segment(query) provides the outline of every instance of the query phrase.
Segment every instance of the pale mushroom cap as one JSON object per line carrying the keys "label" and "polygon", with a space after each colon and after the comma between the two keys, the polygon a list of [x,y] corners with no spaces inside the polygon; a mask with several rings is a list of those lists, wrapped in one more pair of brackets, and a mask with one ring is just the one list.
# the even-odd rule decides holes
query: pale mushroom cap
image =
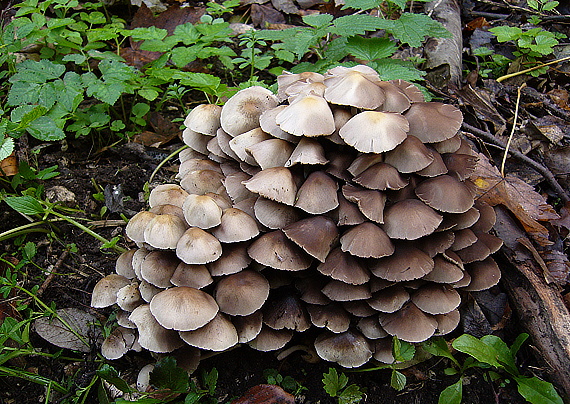
{"label": "pale mushroom cap", "polygon": [[366,363],[372,356],[372,352],[368,342],[361,334],[355,331],[349,330],[343,333],[335,334],[330,332],[326,332],[318,336],[314,344],[317,354],[323,359],[331,362],[335,362],[344,367],[351,368],[358,367]]}
{"label": "pale mushroom cap", "polygon": [[171,286],[170,279],[180,261],[173,252],[161,250],[152,251],[145,255],[140,265],[140,273],[141,279],[157,287],[164,288]]}
{"label": "pale mushroom cap", "polygon": [[427,254],[410,244],[398,244],[394,252],[391,256],[383,258],[372,263],[370,269],[373,274],[383,279],[394,282],[409,281],[420,278],[432,271],[434,267],[434,262]]}
{"label": "pale mushroom cap", "polygon": [[144,231],[149,222],[156,217],[156,214],[146,211],[141,211],[134,215],[129,221],[125,229],[126,235],[132,240],[137,243],[144,242]]}
{"label": "pale mushroom cap", "polygon": [[259,116],[266,110],[276,107],[278,103],[277,97],[270,91],[262,87],[254,86],[239,91],[226,102],[222,109],[220,119],[221,126],[223,130],[233,137],[259,126]]}
{"label": "pale mushroom cap", "polygon": [[384,91],[375,83],[379,80],[377,75],[371,72],[363,74],[359,69],[349,68],[343,68],[347,70],[342,71],[338,68],[330,70],[325,77],[325,84],[327,88],[324,95],[326,100],[332,104],[353,106],[359,108],[372,110],[380,107],[385,100]]}
{"label": "pale mushroom cap", "polygon": [[247,150],[251,147],[263,141],[271,139],[271,137],[260,128],[258,127],[236,136],[229,142],[229,146],[239,158],[239,160],[253,166],[257,165],[255,158]]}
{"label": "pale mushroom cap", "polygon": [[428,284],[423,286],[412,294],[411,301],[422,311],[429,314],[443,314],[448,313],[456,309],[461,302],[461,296],[453,289],[444,285],[432,284]]}
{"label": "pale mushroom cap", "polygon": [[203,264],[217,260],[222,255],[222,248],[220,242],[212,235],[196,227],[190,227],[180,238],[176,247],[176,255],[184,262],[188,264]]}
{"label": "pale mushroom cap", "polygon": [[208,153],[207,145],[211,138],[210,136],[207,136],[192,130],[189,128],[185,128],[182,133],[182,138],[183,142],[193,150],[198,153],[203,155],[207,155]]}
{"label": "pale mushroom cap", "polygon": [[356,115],[347,122],[339,131],[339,135],[347,144],[352,146],[359,151],[365,153],[382,153],[393,149],[405,140],[409,129],[407,120],[401,114],[379,112],[377,111],[365,111]]}
{"label": "pale mushroom cap", "polygon": [[216,193],[222,185],[222,181],[224,177],[222,173],[212,170],[206,169],[204,170],[197,170],[188,172],[180,181],[181,187],[190,194],[195,194],[202,195],[209,192]]}
{"label": "pale mushroom cap", "polygon": [[91,307],[100,308],[111,306],[117,302],[117,292],[122,288],[130,284],[130,280],[122,275],[114,274],[110,274],[98,281],[93,290],[91,300]]}
{"label": "pale mushroom cap", "polygon": [[297,164],[308,165],[325,165],[328,161],[325,155],[324,147],[315,139],[304,137],[302,137],[285,164],[285,167],[290,167]]}
{"label": "pale mushroom cap", "polygon": [[338,185],[332,178],[322,171],[313,171],[306,179],[297,192],[295,206],[311,214],[316,215],[328,212],[334,209],[338,206],[337,191]]}
{"label": "pale mushroom cap", "polygon": [[181,262],[177,266],[169,281],[176,286],[183,286],[201,289],[213,282],[213,280],[209,271],[204,265],[192,265]]}
{"label": "pale mushroom cap", "polygon": [[203,326],[213,319],[218,312],[219,308],[216,302],[211,296],[204,292],[194,288],[188,287],[174,287],[165,290],[154,296],[150,304],[150,311],[156,319],[164,328],[182,331],[187,331],[194,330]]}
{"label": "pale mushroom cap", "polygon": [[280,349],[284,347],[293,337],[293,331],[288,329],[275,330],[267,326],[263,326],[260,332],[255,338],[248,342],[249,346],[256,350],[265,352]]}
{"label": "pale mushroom cap", "polygon": [[256,220],[240,209],[234,208],[230,208],[225,210],[224,209],[221,219],[221,224],[213,229],[212,228],[212,233],[220,242],[227,243],[234,243],[249,240],[255,237],[259,234],[259,231]]}
{"label": "pale mushroom cap", "polygon": [[430,178],[420,183],[416,189],[416,195],[427,205],[441,212],[454,213],[462,213],[466,212],[472,207],[474,202],[473,197],[467,186],[458,180],[448,175],[441,175],[438,177]]}
{"label": "pale mushroom cap", "polygon": [[182,208],[186,222],[193,227],[198,227],[202,229],[208,229],[216,226],[221,223],[222,210],[213,198],[207,195],[200,195],[192,194],[187,196],[183,204]]}
{"label": "pale mushroom cap", "polygon": [[390,238],[401,239],[414,240],[430,234],[434,232],[444,218],[420,200],[412,199],[405,199],[387,208],[385,212],[383,229]]}
{"label": "pale mushroom cap", "polygon": [[162,327],[151,312],[149,303],[138,307],[129,315],[129,320],[136,324],[139,335],[138,341],[141,346],[149,351],[162,353],[171,352],[184,345],[177,332],[173,330]]}
{"label": "pale mushroom cap", "polygon": [[341,247],[342,251],[347,252],[355,256],[365,258],[378,258],[390,255],[394,252],[394,246],[388,236],[381,228],[370,222],[365,222],[354,227],[344,233],[340,239]]}
{"label": "pale mushroom cap", "polygon": [[287,107],[287,105],[280,105],[276,107],[265,111],[261,115],[259,119],[259,124],[263,131],[270,134],[275,138],[281,139],[289,142],[296,143],[299,139],[298,137],[282,130],[276,123],[276,117],[281,111]]}
{"label": "pale mushroom cap", "polygon": [[320,96],[314,94],[310,94],[305,96],[301,96],[296,99],[276,116],[276,122],[283,130],[296,136],[305,136],[310,137],[330,135],[334,132],[335,128],[333,113],[325,99]]}
{"label": "pale mushroom cap", "polygon": [[232,322],[237,330],[239,343],[246,343],[254,339],[260,332],[262,328],[263,324],[262,320],[263,316],[261,310],[258,310],[253,313],[249,315],[245,316],[235,316],[232,318]]}
{"label": "pale mushroom cap", "polygon": [[281,101],[285,100],[287,96],[286,92],[287,88],[297,82],[314,83],[322,83],[324,80],[324,75],[314,72],[304,72],[295,74],[287,71],[283,71],[282,74],[277,77],[278,91],[278,96]]}
{"label": "pale mushroom cap", "polygon": [[181,186],[174,184],[161,184],[156,187],[150,192],[149,199],[149,203],[150,207],[161,205],[169,204],[181,207],[184,201],[188,194]]}
{"label": "pale mushroom cap", "polygon": [[410,124],[410,129],[409,134],[418,137],[423,143],[429,143],[440,142],[452,138],[460,128],[463,121],[463,116],[460,110],[454,106],[437,102],[416,102],[411,105],[405,116]]}
{"label": "pale mushroom cap", "polygon": [[247,267],[252,261],[247,252],[247,244],[241,243],[237,243],[224,246],[222,254],[220,258],[206,265],[207,266],[212,276],[230,275],[231,274],[236,273]]}
{"label": "pale mushroom cap", "polygon": [[117,291],[117,305],[123,310],[130,312],[132,312],[135,308],[144,303],[144,301],[141,296],[138,286],[137,281],[123,287]]}
{"label": "pale mushroom cap", "polygon": [[360,318],[357,324],[357,328],[361,331],[364,336],[369,339],[374,340],[386,337],[389,335],[380,325],[379,320],[377,315],[372,315],[372,316]]}
{"label": "pale mushroom cap", "polygon": [[243,182],[247,189],[252,192],[260,195],[266,198],[292,206],[295,201],[295,197],[297,190],[297,186],[289,169],[282,167],[276,167],[263,170],[256,174],[248,180]]}
{"label": "pale mushroom cap", "polygon": [[331,249],[332,246],[336,241],[338,237],[338,229],[332,220],[324,216],[313,216],[290,224],[282,229],[283,233],[292,241],[299,246],[310,255],[322,262],[324,262]]}
{"label": "pale mushroom cap", "polygon": [[178,216],[166,214],[160,214],[162,215],[157,215],[146,225],[144,232],[144,241],[151,246],[160,249],[175,249],[178,242],[188,227],[187,223],[183,219]]}
{"label": "pale mushroom cap", "polygon": [[410,100],[406,95],[404,91],[393,83],[386,81],[381,81],[376,84],[384,91],[385,96],[385,100],[379,110],[386,112],[394,112],[401,113],[407,110],[411,105]]}
{"label": "pale mushroom cap", "polygon": [[214,104],[201,104],[196,107],[189,113],[184,122],[184,125],[194,131],[211,136],[215,136],[217,130],[220,126],[220,119],[222,107]]}
{"label": "pale mushroom cap", "polygon": [[238,172],[227,175],[223,181],[226,191],[230,198],[233,202],[235,204],[246,199],[256,196],[255,194],[248,190],[244,184],[245,181],[249,180],[252,177],[244,172],[238,171]]}
{"label": "pale mushroom cap", "polygon": [[121,327],[115,328],[103,342],[101,348],[101,353],[107,360],[115,360],[120,358],[133,347],[137,338],[134,330],[132,329]]}
{"label": "pale mushroom cap", "polygon": [[[178,170],[177,178],[183,178],[188,172],[200,170],[209,170],[216,171],[221,173],[222,171],[219,164],[210,160],[201,158],[191,158],[181,163]],[[166,197],[165,199],[166,203],[170,203]],[[157,189],[161,186],[159,186],[154,189]],[[181,186],[175,185],[179,188]],[[184,196],[182,200],[184,203]],[[169,185],[174,185],[173,183]]]}
{"label": "pale mushroom cap", "polygon": [[291,206],[276,202],[266,198],[258,197],[254,205],[254,211],[256,219],[264,226],[273,230],[282,228],[300,219],[300,215],[296,209]]}
{"label": "pale mushroom cap", "polygon": [[121,275],[129,279],[132,279],[136,277],[133,266],[132,260],[133,256],[137,249],[131,249],[122,253],[117,259],[115,266],[115,272],[119,275]]}
{"label": "pale mushroom cap", "polygon": [[394,313],[384,313],[379,316],[381,326],[387,333],[407,342],[421,342],[426,340],[432,336],[435,332],[437,327],[437,322],[433,316],[426,314],[416,307],[413,303],[409,302],[400,310]]}
{"label": "pale mushroom cap", "polygon": [[236,328],[227,317],[227,316],[221,313],[217,313],[215,317],[210,322],[198,329],[191,331],[182,331],[179,333],[181,338],[188,344],[199,348],[214,351],[225,351],[238,343],[238,334]]}
{"label": "pale mushroom cap", "polygon": [[263,169],[275,167],[280,167],[285,165],[294,150],[294,146],[285,140],[272,138],[260,142],[246,148],[246,150],[254,159],[257,164]]}
{"label": "pale mushroom cap", "polygon": [[263,275],[257,272],[250,270],[245,270],[228,276],[220,280],[217,284],[214,296],[222,312],[234,316],[247,316],[260,309],[267,299],[269,295],[269,283]]}

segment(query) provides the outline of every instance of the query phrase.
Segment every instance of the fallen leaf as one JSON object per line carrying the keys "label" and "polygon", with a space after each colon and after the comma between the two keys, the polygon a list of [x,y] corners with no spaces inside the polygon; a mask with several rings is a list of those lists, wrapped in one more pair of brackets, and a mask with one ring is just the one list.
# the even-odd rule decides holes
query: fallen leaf
{"label": "fallen leaf", "polygon": [[258,27],[265,28],[269,24],[285,24],[285,19],[282,13],[269,6],[257,4],[252,4],[251,9],[251,16],[253,24]]}
{"label": "fallen leaf", "polygon": [[287,14],[298,14],[300,10],[297,7],[293,1],[294,0],[271,0],[272,5],[278,10],[283,12]]}
{"label": "fallen leaf", "polygon": [[294,404],[295,400],[294,396],[286,392],[280,387],[275,385],[261,384],[251,388],[241,397],[233,401],[232,404]]}
{"label": "fallen leaf", "polygon": [[13,154],[0,161],[0,175],[3,176],[10,176],[14,175],[18,173],[18,163],[17,158],[14,153]]}
{"label": "fallen leaf", "polygon": [[56,346],[67,349],[83,352],[90,352],[94,346],[100,342],[101,338],[101,330],[94,325],[97,319],[92,315],[84,311],[74,308],[64,308],[56,311],[59,318],[42,317],[34,321],[34,328],[38,335],[47,341]]}
{"label": "fallen leaf", "polygon": [[487,20],[483,17],[479,17],[475,19],[466,24],[466,28],[468,31],[472,31],[476,29],[480,29],[491,26]]}
{"label": "fallen leaf", "polygon": [[570,111],[570,106],[568,103],[570,97],[568,91],[567,91],[563,89],[553,89],[547,93],[550,97],[552,101],[558,105],[560,107],[568,111]]}
{"label": "fallen leaf", "polygon": [[560,209],[560,218],[558,219],[551,220],[551,222],[550,223],[557,227],[565,230],[561,236],[566,237],[570,231],[570,202],[567,202],[565,206]]}
{"label": "fallen leaf", "polygon": [[479,159],[471,180],[475,184],[477,194],[481,200],[492,206],[503,205],[514,214],[531,238],[541,246],[551,245],[552,243],[549,239],[549,231],[538,221],[548,221],[558,219],[558,215],[552,206],[547,203],[544,197],[534,190],[532,186],[515,177],[508,175],[503,178],[497,168],[491,164],[486,156],[479,154]]}
{"label": "fallen leaf", "polygon": [[195,24],[199,22],[200,18],[205,12],[205,7],[181,7],[176,4],[170,6],[167,10],[155,16],[145,5],[141,6],[134,15],[131,24],[131,28],[144,27],[149,27],[153,26],[159,28],[166,29],[171,36],[177,26],[188,22]]}

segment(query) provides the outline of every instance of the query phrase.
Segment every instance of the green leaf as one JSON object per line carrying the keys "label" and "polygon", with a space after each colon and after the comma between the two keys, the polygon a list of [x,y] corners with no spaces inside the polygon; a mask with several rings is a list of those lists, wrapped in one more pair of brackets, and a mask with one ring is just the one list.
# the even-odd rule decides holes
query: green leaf
{"label": "green leaf", "polygon": [[477,360],[499,368],[502,366],[498,363],[497,358],[499,355],[495,348],[484,343],[470,334],[464,334],[453,341],[452,346],[457,350],[471,356]]}
{"label": "green leaf", "polygon": [[191,45],[195,44],[200,40],[202,36],[194,24],[190,23],[186,23],[177,26],[174,31],[173,36],[175,37],[185,45]]}
{"label": "green leaf", "polygon": [[407,361],[412,360],[415,354],[415,348],[413,344],[403,341],[399,340],[397,337],[393,337],[393,350],[392,348],[394,358],[398,362],[403,362]]}
{"label": "green leaf", "polygon": [[405,8],[407,1],[408,0],[388,0],[388,2],[395,5],[401,10],[402,10]]}
{"label": "green leaf", "polygon": [[370,61],[377,59],[388,58],[393,55],[397,48],[395,43],[387,38],[365,38],[358,36],[355,36],[348,38],[346,49],[351,55],[359,59]]}
{"label": "green leaf", "polygon": [[331,23],[332,19],[333,21],[333,16],[329,14],[314,14],[310,15],[307,15],[302,18],[303,22],[309,26],[317,28],[326,26]]}
{"label": "green leaf", "polygon": [[17,65],[16,70],[18,71],[8,80],[13,83],[22,82],[42,84],[46,82],[60,77],[65,71],[65,65],[57,64],[45,59],[38,61],[27,59]]}
{"label": "green leaf", "polygon": [[323,378],[322,381],[324,386],[324,390],[332,397],[336,397],[339,393],[348,383],[348,379],[344,373],[338,374],[336,368],[329,368],[329,372],[323,374]]}
{"label": "green leaf", "polygon": [[438,404],[461,404],[462,400],[462,392],[463,380],[460,378],[457,382],[451,385],[446,388],[441,392],[439,397]]}
{"label": "green leaf", "polygon": [[34,137],[40,140],[45,141],[52,141],[61,140],[65,138],[65,134],[62,129],[56,123],[51,117],[46,116],[42,116],[32,122],[26,130],[30,134]]}
{"label": "green leaf", "polygon": [[342,8],[343,10],[346,9],[350,8],[360,10],[368,10],[376,8],[378,8],[382,2],[381,0],[346,0],[344,5]]}
{"label": "green leaf", "polygon": [[394,26],[394,21],[368,15],[349,15],[337,18],[334,20],[333,27],[330,29],[331,33],[343,36],[351,36],[362,35],[369,31],[374,31],[384,29],[391,31]]}
{"label": "green leaf", "polygon": [[189,387],[189,377],[187,372],[183,369],[176,366],[176,360],[172,357],[165,357],[158,362],[150,374],[150,383],[158,388],[169,389],[176,392],[186,392]]}
{"label": "green leaf", "polygon": [[364,394],[358,385],[351,384],[342,391],[338,396],[338,400],[339,404],[355,404],[360,402],[363,398]]}
{"label": "green leaf", "polygon": [[480,340],[487,345],[493,347],[496,351],[498,353],[497,360],[507,372],[514,376],[518,376],[519,372],[516,366],[515,359],[506,343],[500,338],[496,336],[492,335],[485,335]]}
{"label": "green leaf", "polygon": [[171,57],[172,62],[178,67],[183,67],[190,63],[198,58],[198,52],[202,49],[201,45],[197,45],[189,47],[177,47],[172,50]]}
{"label": "green leaf", "polygon": [[518,352],[525,341],[529,338],[529,334],[525,333],[520,333],[517,337],[513,343],[510,348],[511,354],[514,358]]}
{"label": "green leaf", "polygon": [[168,31],[165,29],[158,28],[154,26],[149,27],[143,27],[135,28],[132,30],[125,30],[124,34],[129,34],[133,40],[137,41],[146,40],[162,40],[168,35]]}
{"label": "green leaf", "polygon": [[400,391],[404,389],[406,385],[407,380],[405,375],[402,373],[394,369],[392,369],[391,379],[390,384],[395,390]]}
{"label": "green leaf", "polygon": [[438,337],[434,337],[422,343],[422,346],[424,350],[432,355],[437,356],[444,357],[450,359],[455,365],[459,366],[458,362],[453,356],[449,349],[448,345],[444,338]]}
{"label": "green leaf", "polygon": [[1,140],[0,141],[0,161],[1,161],[10,156],[12,153],[14,149],[14,141],[11,137],[6,137]]}
{"label": "green leaf", "polygon": [[442,24],[423,14],[403,13],[398,19],[393,21],[393,26],[390,30],[392,34],[404,44],[408,44],[413,47],[419,47],[427,36],[442,38],[446,38],[452,35],[444,28]]}
{"label": "green leaf", "polygon": [[107,364],[103,364],[100,369],[97,370],[96,373],[100,378],[108,382],[118,388],[122,392],[128,393],[132,390],[124,380],[120,378],[118,372],[111,366]]}
{"label": "green leaf", "polygon": [[530,44],[530,49],[543,55],[550,55],[553,51],[553,47],[558,45],[558,40],[554,36],[554,35],[549,32],[542,32],[534,37],[535,44]]}
{"label": "green leaf", "polygon": [[425,73],[417,69],[411,62],[398,59],[380,59],[375,61],[370,62],[369,66],[375,69],[378,73],[381,79],[385,81],[399,79],[410,81],[414,81],[421,80]]}
{"label": "green leaf", "polygon": [[70,61],[74,63],[79,65],[85,62],[87,57],[81,54],[76,53],[74,54],[69,54],[65,55],[62,59],[64,61]]}
{"label": "green leaf", "polygon": [[44,213],[44,209],[39,201],[30,195],[18,197],[5,197],[4,199],[9,206],[20,213],[27,215],[31,215],[40,214]]}
{"label": "green leaf", "polygon": [[492,32],[497,38],[497,42],[504,42],[518,39],[523,33],[522,29],[518,27],[500,26],[498,27],[490,28],[488,31]]}
{"label": "green leaf", "polygon": [[518,385],[518,391],[526,400],[533,404],[562,404],[563,400],[556,391],[551,383],[541,380],[536,377],[529,378],[527,377],[517,377],[515,379]]}

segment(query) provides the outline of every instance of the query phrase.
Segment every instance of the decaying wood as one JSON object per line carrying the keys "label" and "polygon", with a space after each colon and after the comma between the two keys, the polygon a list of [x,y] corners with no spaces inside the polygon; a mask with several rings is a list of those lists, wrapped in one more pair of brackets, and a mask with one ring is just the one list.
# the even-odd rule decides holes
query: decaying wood
{"label": "decaying wood", "polygon": [[519,239],[526,237],[505,209],[497,207],[497,221],[495,228],[497,234],[504,242],[503,251],[513,267],[502,270],[503,283],[510,297],[511,304],[518,315],[524,327],[532,339],[532,344],[538,348],[551,380],[568,400],[570,396],[570,313],[564,304],[561,294],[555,285],[549,286],[544,273],[530,252],[520,244]]}
{"label": "decaying wood", "polygon": [[436,20],[443,24],[444,26],[451,34],[451,38],[430,38],[425,45],[424,52],[426,59],[424,66],[425,69],[432,72],[432,76],[428,71],[429,80],[434,85],[440,89],[450,84],[458,88],[461,81],[462,75],[462,51],[463,47],[462,32],[462,27],[460,13],[460,8],[457,0],[436,0],[426,4],[426,13]]}

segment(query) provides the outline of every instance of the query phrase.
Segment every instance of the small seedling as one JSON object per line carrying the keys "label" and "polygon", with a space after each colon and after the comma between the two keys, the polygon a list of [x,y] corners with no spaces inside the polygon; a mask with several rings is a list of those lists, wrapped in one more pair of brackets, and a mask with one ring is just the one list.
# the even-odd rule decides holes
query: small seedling
{"label": "small seedling", "polygon": [[365,394],[364,389],[355,384],[348,385],[348,377],[343,373],[339,374],[335,368],[329,368],[329,372],[324,374],[322,379],[325,391],[332,397],[336,397],[339,404],[354,404],[359,402],[364,398]]}
{"label": "small seedling", "polygon": [[275,369],[266,369],[263,373],[266,379],[268,384],[276,385],[281,387],[295,396],[297,396],[302,392],[309,389],[303,386],[292,377],[287,375],[288,376],[283,376]]}

